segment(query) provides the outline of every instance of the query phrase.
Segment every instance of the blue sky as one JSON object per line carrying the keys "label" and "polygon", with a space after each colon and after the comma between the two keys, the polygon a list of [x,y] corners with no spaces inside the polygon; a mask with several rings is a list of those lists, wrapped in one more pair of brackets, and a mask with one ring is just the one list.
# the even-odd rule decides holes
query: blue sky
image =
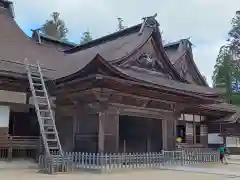
{"label": "blue sky", "polygon": [[69,31],[69,39],[78,43],[82,33],[89,29],[95,39],[96,38],[114,32],[117,28],[117,17],[123,18],[125,26],[130,26],[140,23],[142,17],[152,15],[158,13],[157,19],[160,24],[160,28],[163,32],[163,39],[168,42],[175,41],[181,38],[186,38],[191,37],[191,40],[194,45],[194,53],[195,61],[200,71],[207,79],[210,85],[213,68],[219,48],[224,44],[227,37],[227,33],[231,26],[230,22],[240,4],[240,0],[233,0],[229,1],[223,0],[140,0],[122,0],[120,1],[114,0],[42,0],[36,1],[28,0],[13,0],[17,22],[24,31],[29,34],[30,30],[41,26],[53,11],[57,11],[61,13],[61,18],[65,21]]}

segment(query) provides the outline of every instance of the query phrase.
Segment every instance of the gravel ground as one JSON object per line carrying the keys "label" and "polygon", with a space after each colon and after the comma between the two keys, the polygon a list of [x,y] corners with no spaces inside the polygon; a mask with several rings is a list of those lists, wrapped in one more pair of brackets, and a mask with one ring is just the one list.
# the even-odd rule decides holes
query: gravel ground
{"label": "gravel ground", "polygon": [[50,179],[63,180],[69,179],[74,180],[108,180],[118,180],[122,179],[127,180],[134,180],[132,179],[144,180],[148,179],[155,180],[163,179],[176,180],[192,180],[194,177],[194,180],[201,180],[205,179],[210,180],[225,180],[230,179],[226,176],[215,175],[199,173],[185,172],[178,171],[164,170],[144,170],[138,171],[134,170],[130,172],[110,173],[106,174],[88,173],[77,173],[67,174],[47,175],[38,173],[37,174],[35,170],[2,170],[1,169],[0,174],[1,179],[14,180],[46,180]]}

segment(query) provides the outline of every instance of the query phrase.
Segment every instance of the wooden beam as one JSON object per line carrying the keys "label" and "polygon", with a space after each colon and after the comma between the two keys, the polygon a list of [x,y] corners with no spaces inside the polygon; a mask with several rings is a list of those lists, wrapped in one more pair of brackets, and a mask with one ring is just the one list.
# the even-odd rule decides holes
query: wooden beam
{"label": "wooden beam", "polygon": [[110,103],[109,105],[114,107],[118,109],[120,114],[120,115],[137,116],[145,117],[149,118],[160,119],[166,118],[166,116],[169,116],[173,114],[175,112],[163,110],[157,109],[152,109],[140,107],[133,106],[120,104],[114,103]]}
{"label": "wooden beam", "polygon": [[[90,78],[94,81],[91,81],[89,78],[88,81],[84,80],[79,81],[80,87],[78,87],[74,86],[75,90],[76,91],[82,89],[83,89],[82,85],[88,83],[88,87],[94,87],[92,86],[99,87],[113,89],[121,91],[123,91],[123,90],[127,93],[139,95],[144,96],[150,96],[159,99],[165,99],[165,100],[174,102],[190,104],[203,104],[207,102],[212,103],[216,102],[216,100],[211,98],[209,98],[195,94],[186,92],[179,92],[176,90],[171,90],[167,88],[147,83],[141,83],[137,81],[132,81],[119,78],[106,76],[102,75],[96,75]],[[66,93],[70,93],[72,89],[67,89],[69,90],[64,92]]]}

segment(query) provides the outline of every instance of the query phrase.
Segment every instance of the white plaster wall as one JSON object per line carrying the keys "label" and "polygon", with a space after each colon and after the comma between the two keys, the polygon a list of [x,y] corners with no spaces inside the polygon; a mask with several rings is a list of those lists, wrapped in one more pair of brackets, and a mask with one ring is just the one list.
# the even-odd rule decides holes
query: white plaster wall
{"label": "white plaster wall", "polygon": [[181,117],[180,115],[179,120],[192,121],[193,121],[193,116],[195,120],[195,122],[199,122],[203,121],[205,117],[203,116],[196,115],[190,114],[181,114]]}
{"label": "white plaster wall", "polygon": [[193,115],[191,114],[184,114],[185,121],[193,121]]}
{"label": "white plaster wall", "polygon": [[209,133],[208,136],[208,144],[223,144],[223,137],[219,136],[219,133]]}
{"label": "white plaster wall", "polygon": [[0,106],[0,126],[1,128],[3,127],[7,127],[8,129],[9,123],[10,108],[9,106],[8,106]]}
{"label": "white plaster wall", "polygon": [[229,147],[240,147],[240,138],[238,137],[226,137],[226,146]]}
{"label": "white plaster wall", "polygon": [[26,93],[16,92],[10,91],[0,90],[0,102],[16,103],[26,104]]}

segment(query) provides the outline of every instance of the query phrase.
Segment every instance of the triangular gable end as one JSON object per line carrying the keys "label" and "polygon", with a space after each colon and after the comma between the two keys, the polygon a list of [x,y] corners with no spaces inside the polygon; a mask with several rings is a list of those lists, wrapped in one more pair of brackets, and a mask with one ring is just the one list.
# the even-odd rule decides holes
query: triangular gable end
{"label": "triangular gable end", "polygon": [[153,73],[157,75],[168,79],[172,79],[177,81],[186,82],[184,78],[177,72],[175,68],[170,61],[163,47],[161,35],[159,28],[159,24],[155,18],[158,15],[156,14],[153,16],[151,16],[143,18],[144,22],[143,22],[139,31],[139,37],[150,29],[151,31],[151,35],[147,40],[142,46],[137,48],[131,55],[122,60],[115,62],[114,64],[119,66],[131,68],[139,70],[144,70],[149,72],[146,73]]}
{"label": "triangular gable end", "polygon": [[199,71],[194,61],[193,56],[192,50],[192,46],[191,42],[187,39],[183,39],[179,41],[174,43],[170,43],[164,46],[164,48],[171,62],[174,66],[178,72],[187,82],[199,85],[208,86],[208,85],[206,81]]}
{"label": "triangular gable end", "polygon": [[[165,78],[179,81],[183,81],[179,75],[175,70],[168,58],[163,49],[163,47],[158,46],[155,37],[151,36],[145,44],[140,48],[130,57],[129,57],[123,61],[116,63],[116,65],[133,69],[140,71],[142,71],[160,76]],[[158,32],[153,32],[156,33]]]}

